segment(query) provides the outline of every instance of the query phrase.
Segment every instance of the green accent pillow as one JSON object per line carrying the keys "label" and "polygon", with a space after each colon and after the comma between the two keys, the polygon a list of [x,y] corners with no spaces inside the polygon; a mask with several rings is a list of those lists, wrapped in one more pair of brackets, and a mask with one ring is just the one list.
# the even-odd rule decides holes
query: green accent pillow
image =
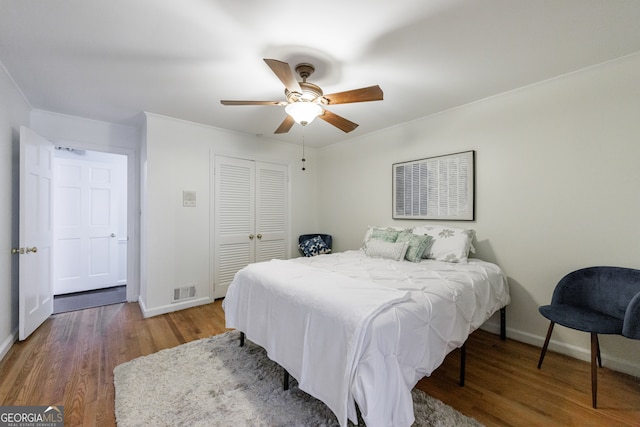
{"label": "green accent pillow", "polygon": [[396,242],[397,238],[400,233],[400,231],[389,228],[375,227],[372,231],[370,238],[383,241],[392,243]]}
{"label": "green accent pillow", "polygon": [[428,235],[416,235],[409,231],[402,231],[398,236],[396,242],[408,242],[409,246],[405,255],[405,259],[412,262],[421,262],[423,255],[429,244],[432,239],[432,237]]}

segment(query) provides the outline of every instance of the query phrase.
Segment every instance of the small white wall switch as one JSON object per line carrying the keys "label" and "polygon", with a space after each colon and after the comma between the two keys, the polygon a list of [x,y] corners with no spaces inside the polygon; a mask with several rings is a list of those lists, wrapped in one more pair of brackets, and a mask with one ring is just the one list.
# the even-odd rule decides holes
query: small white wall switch
{"label": "small white wall switch", "polygon": [[183,193],[183,206],[186,207],[195,207],[196,205],[196,192],[194,191],[190,191],[184,190]]}

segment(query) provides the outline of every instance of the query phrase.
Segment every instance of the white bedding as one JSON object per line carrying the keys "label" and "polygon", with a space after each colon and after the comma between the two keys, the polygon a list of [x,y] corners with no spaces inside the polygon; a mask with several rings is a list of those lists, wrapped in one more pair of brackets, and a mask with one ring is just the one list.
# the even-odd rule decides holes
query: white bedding
{"label": "white bedding", "polygon": [[271,358],[282,366],[298,380],[300,388],[324,401],[335,413],[341,425],[346,425],[347,418],[356,423],[355,400],[368,426],[410,426],[414,420],[410,391],[420,378],[431,374],[442,362],[447,354],[464,343],[468,335],[482,324],[495,312],[510,302],[506,278],[500,268],[494,264],[474,259],[463,265],[429,260],[418,263],[369,258],[359,250],[314,257],[254,264],[240,271],[230,286],[223,305],[226,313],[227,326],[243,331],[249,339],[264,347]]}

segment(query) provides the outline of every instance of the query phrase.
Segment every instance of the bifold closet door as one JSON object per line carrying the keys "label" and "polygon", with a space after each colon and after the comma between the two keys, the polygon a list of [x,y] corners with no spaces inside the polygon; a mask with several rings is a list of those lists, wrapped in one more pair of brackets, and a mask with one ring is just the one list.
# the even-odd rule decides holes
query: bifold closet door
{"label": "bifold closet door", "polygon": [[256,163],[256,225],[255,258],[256,262],[288,258],[287,254],[288,242],[287,236],[288,224],[288,199],[287,166],[265,163]]}
{"label": "bifold closet door", "polygon": [[260,162],[250,160],[215,156],[214,177],[214,298],[223,298],[236,272],[250,263],[278,258],[283,259],[288,258],[288,189],[287,166]]}

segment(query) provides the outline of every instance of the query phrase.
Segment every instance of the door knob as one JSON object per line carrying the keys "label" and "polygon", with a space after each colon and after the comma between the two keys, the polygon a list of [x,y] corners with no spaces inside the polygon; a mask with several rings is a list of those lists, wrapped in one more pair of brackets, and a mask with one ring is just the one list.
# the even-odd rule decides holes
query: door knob
{"label": "door knob", "polygon": [[35,247],[30,248],[28,247],[27,246],[26,251],[27,255],[29,253],[36,253],[37,251],[37,247],[33,246]]}
{"label": "door knob", "polygon": [[253,234],[250,234],[249,237],[250,240],[253,240],[254,236]]}
{"label": "door knob", "polygon": [[11,250],[11,254],[24,254],[24,248],[12,248]]}
{"label": "door knob", "polygon": [[259,235],[258,233],[256,237],[259,239],[263,238],[262,237],[262,234],[259,233]]}
{"label": "door knob", "polygon": [[110,237],[113,238],[117,237],[116,236],[116,234],[115,233],[111,233]]}

